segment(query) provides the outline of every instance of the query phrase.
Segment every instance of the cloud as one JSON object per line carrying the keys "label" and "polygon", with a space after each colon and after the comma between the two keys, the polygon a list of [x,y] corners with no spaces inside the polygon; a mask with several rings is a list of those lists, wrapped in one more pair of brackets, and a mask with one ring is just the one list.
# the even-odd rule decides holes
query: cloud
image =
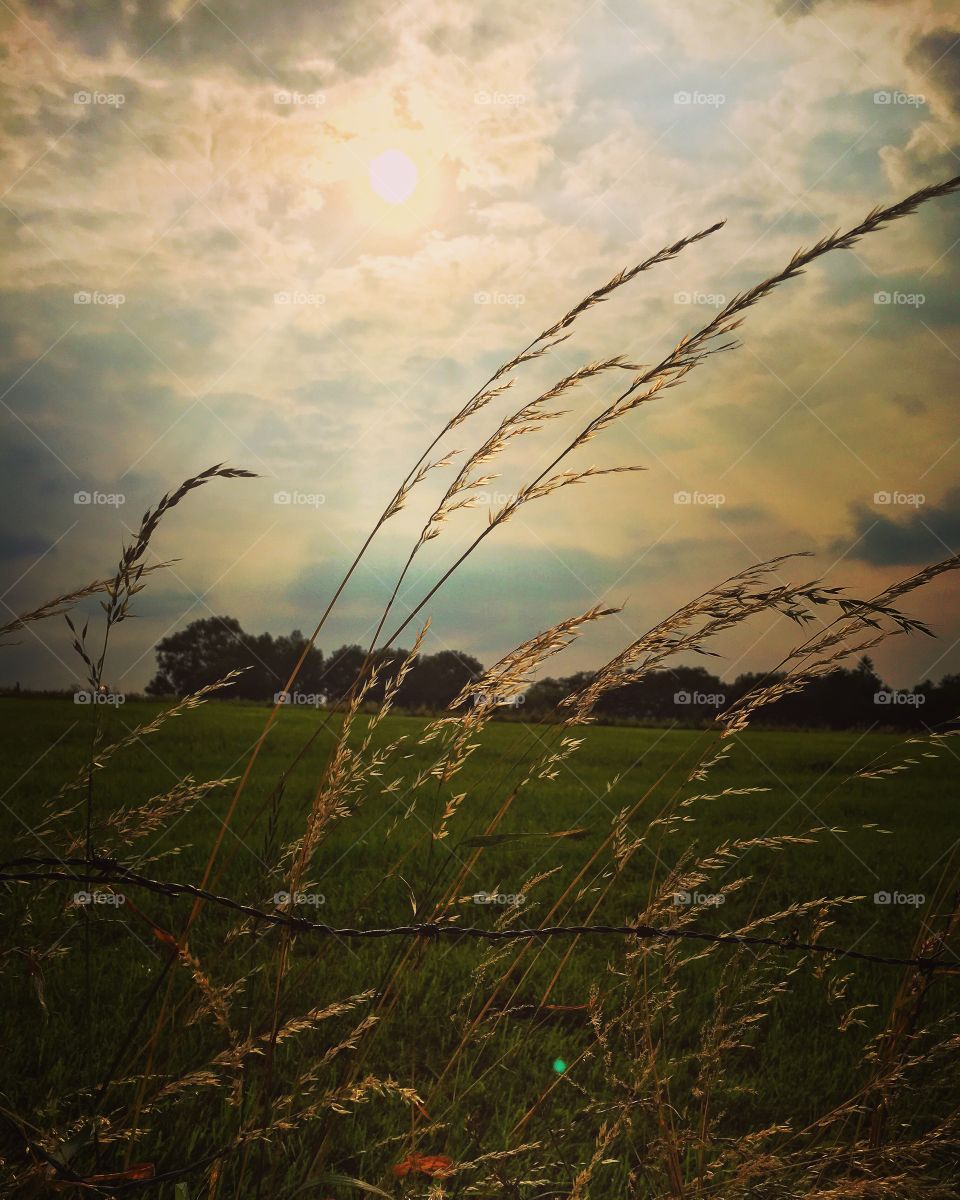
{"label": "cloud", "polygon": [[[854,546],[849,552],[852,557],[875,565],[921,565],[936,561],[960,552],[960,487],[949,490],[939,503],[924,502],[907,516],[897,518],[887,515],[889,508],[860,505],[852,507]],[[838,541],[833,548],[839,552],[847,551],[851,541]]]}
{"label": "cloud", "polygon": [[[520,9],[508,0],[415,0],[406,6],[307,3],[35,0],[4,27],[3,155],[12,185],[0,213],[7,259],[0,275],[0,427],[11,450],[0,462],[0,511],[31,496],[31,520],[6,542],[26,566],[68,528],[72,532],[24,578],[24,606],[109,569],[124,524],[191,472],[223,459],[261,471],[265,479],[238,489],[207,489],[159,535],[159,551],[184,560],[123,651],[162,633],[196,592],[252,629],[304,626],[330,563],[351,555],[419,452],[487,375],[614,272],[725,215],[724,231],[639,279],[578,322],[574,337],[518,374],[515,388],[448,440],[467,451],[507,412],[588,360],[619,352],[654,363],[729,297],[787,263],[794,250],[950,169],[948,146],[960,144],[960,122],[951,104],[876,107],[876,87],[918,89],[927,70],[933,100],[950,88],[955,54],[924,8],[823,2],[812,20],[772,20],[769,0],[719,0],[707,8],[650,0],[639,19],[577,0]],[[652,622],[736,563],[831,539],[842,516],[899,466],[920,475],[952,441],[950,328],[957,277],[955,210],[946,201],[787,285],[747,315],[740,351],[711,361],[580,451],[570,466],[643,464],[649,471],[565,490],[498,532],[496,551],[440,604],[445,638],[484,658],[586,600],[609,585],[641,597],[638,620]],[[509,492],[554,458],[588,417],[610,402],[614,379],[587,382],[563,399],[570,411],[498,464]],[[394,145],[415,159],[420,182],[409,205],[389,208],[369,188],[369,160]],[[407,545],[448,477],[435,472],[388,531],[390,546]],[[76,513],[71,495],[79,486],[127,490],[126,511]],[[346,593],[338,641],[355,640],[376,599],[369,588]],[[725,493],[723,509],[678,512],[671,496],[679,489]],[[325,494],[318,510],[275,509],[277,489]],[[877,289],[926,295],[924,306],[873,304]],[[448,534],[455,542],[482,513],[463,513]],[[123,303],[75,302],[77,292],[123,296]],[[49,654],[36,669],[53,683],[61,667]],[[714,102],[677,104],[678,90]]]}
{"label": "cloud", "polygon": [[855,5],[879,7],[887,6],[906,5],[914,2],[914,0],[775,0],[775,9],[779,15],[796,18],[806,15],[822,7],[831,7],[836,8],[845,5]]}
{"label": "cloud", "polygon": [[960,30],[948,28],[939,28],[917,38],[912,46],[908,61],[922,72],[923,77],[930,79],[943,94],[955,113],[960,113]]}
{"label": "cloud", "polygon": [[[24,9],[62,43],[93,59],[107,59],[119,48],[135,59],[147,55],[178,70],[210,66],[226,67],[256,77],[301,84],[329,76],[336,65],[355,71],[367,69],[390,52],[389,5],[373,10],[346,0],[329,0],[320,7],[303,0],[293,0],[279,9],[247,4],[244,0],[216,0],[215,4],[191,4],[178,0],[54,0],[28,0]],[[316,57],[317,67],[312,72],[300,66],[307,46],[324,48]]]}
{"label": "cloud", "polygon": [[49,547],[46,541],[41,535],[33,533],[26,533],[22,531],[0,530],[0,560],[7,562],[12,562],[27,558],[33,558],[46,551]]}

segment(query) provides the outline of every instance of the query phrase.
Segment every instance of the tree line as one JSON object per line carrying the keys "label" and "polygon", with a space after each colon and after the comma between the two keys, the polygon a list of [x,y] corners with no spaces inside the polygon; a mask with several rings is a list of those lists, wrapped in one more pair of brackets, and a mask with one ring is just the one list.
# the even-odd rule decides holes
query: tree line
{"label": "tree line", "polygon": [[[288,702],[336,705],[346,699],[366,659],[366,651],[356,644],[340,646],[327,657],[315,646],[307,650],[308,639],[297,629],[289,635],[247,634],[234,617],[215,617],[196,620],[181,631],[162,639],[156,646],[158,672],[145,689],[150,696],[187,695],[222,678],[233,669],[243,671],[228,693],[243,699],[272,701],[281,692],[302,654],[308,650]],[[483,665],[471,656],[454,650],[419,655],[400,687],[395,704],[414,710],[446,708],[467,684],[482,675]],[[367,693],[367,700],[378,703],[383,697],[386,680],[408,656],[408,651],[399,649],[377,652],[372,659],[379,668],[378,679]]]}
{"label": "tree line", "polygon": [[[893,689],[879,677],[871,660],[864,656],[853,669],[840,667],[809,683],[802,691],[783,697],[758,711],[753,724],[790,727],[838,729],[879,725],[910,729],[934,728],[960,718],[960,675],[946,675],[937,683],[928,680],[910,689]],[[611,691],[601,697],[596,710],[601,719],[703,725],[755,688],[781,680],[783,675],[745,673],[725,682],[702,667],[679,667],[652,671],[640,681]],[[592,676],[587,672],[558,679],[550,678],[536,682],[525,695],[523,708],[530,713],[562,712],[561,699],[587,685]]]}
{"label": "tree line", "polygon": [[[233,617],[215,617],[198,620],[156,644],[158,672],[146,689],[149,695],[187,695],[221,678],[232,670],[243,670],[229,694],[249,700],[274,702],[303,653],[307,652],[288,703],[336,705],[346,700],[367,656],[359,645],[343,645],[326,656],[297,629],[288,635],[247,634]],[[937,683],[926,681],[911,689],[893,689],[883,682],[870,659],[864,656],[853,668],[839,668],[816,680],[800,693],[786,696],[758,712],[758,723],[765,725],[838,728],[879,724],[907,728],[936,727],[960,717],[960,675],[946,675]],[[642,680],[605,693],[596,708],[599,719],[660,723],[705,724],[757,685],[775,681],[776,675],[742,674],[729,683],[699,666],[650,671]],[[485,669],[477,659],[463,652],[446,650],[418,656],[396,695],[395,706],[413,711],[438,711],[446,708]],[[563,716],[562,699],[590,683],[589,671],[560,678],[542,678],[503,710],[536,720]],[[378,652],[373,658],[382,670],[366,698],[374,704],[382,699],[385,682],[409,653],[399,649]]]}

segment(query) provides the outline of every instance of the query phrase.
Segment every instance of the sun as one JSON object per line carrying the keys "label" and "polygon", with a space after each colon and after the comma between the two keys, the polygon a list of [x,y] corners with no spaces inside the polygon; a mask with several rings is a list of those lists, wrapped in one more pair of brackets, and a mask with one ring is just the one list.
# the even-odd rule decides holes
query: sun
{"label": "sun", "polygon": [[417,186],[418,178],[418,170],[414,161],[402,150],[395,148],[385,150],[369,163],[369,175],[371,187],[383,200],[392,205],[401,205],[410,198]]}
{"label": "sun", "polygon": [[356,235],[368,249],[412,245],[412,240],[427,235],[444,216],[453,193],[454,165],[447,161],[444,151],[445,142],[427,137],[425,132],[378,128],[338,146],[341,157],[338,164],[344,185],[345,216],[358,228]]}

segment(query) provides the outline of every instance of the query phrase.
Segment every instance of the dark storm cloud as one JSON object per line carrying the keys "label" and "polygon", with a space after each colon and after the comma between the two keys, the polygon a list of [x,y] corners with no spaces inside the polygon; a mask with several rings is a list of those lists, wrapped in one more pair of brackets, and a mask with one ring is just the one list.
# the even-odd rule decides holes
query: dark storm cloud
{"label": "dark storm cloud", "polygon": [[[957,320],[956,280],[953,275],[951,250],[960,238],[960,207],[946,202],[938,209],[936,223],[932,232],[933,248],[914,258],[904,258],[899,269],[878,274],[868,270],[863,261],[855,255],[834,259],[824,281],[824,300],[842,309],[861,312],[868,336],[885,342],[893,338],[910,338],[927,328],[951,331]],[[944,155],[943,175],[952,173]],[[927,168],[929,179],[938,177],[934,170]],[[940,335],[949,341],[950,334],[945,332]]]}
{"label": "dark storm cloud", "polygon": [[[623,599],[622,563],[581,549],[556,552],[544,546],[486,546],[449,579],[430,606],[433,619],[430,635],[434,649],[442,646],[463,648],[488,663],[553,622],[586,610],[602,598],[616,602],[606,591],[616,585]],[[378,556],[375,551],[366,568],[349,584],[350,615],[334,614],[326,635],[328,645],[357,636],[367,621],[375,625],[402,563],[388,548]],[[284,590],[291,612],[302,614],[321,611],[348,563],[339,556],[301,569]],[[397,625],[436,578],[436,567],[423,566],[408,579],[394,613]],[[399,642],[407,647],[422,623],[422,613],[404,633]],[[630,613],[630,623],[639,620],[639,601]],[[623,626],[615,616],[609,620],[624,634]],[[497,613],[493,628],[486,623],[491,612]],[[646,562],[648,579],[655,569]]]}
{"label": "dark storm cloud", "polygon": [[[856,506],[851,510],[854,518],[853,538],[859,539],[850,553],[850,557],[878,566],[899,565],[919,565],[943,559],[960,548],[960,486],[948,492],[940,504],[923,503],[915,508],[904,506],[907,516],[891,515],[892,509],[884,505]],[[846,551],[850,540],[836,542],[833,549],[838,552]]]}
{"label": "dark storm cloud", "polygon": [[891,7],[901,4],[909,3],[909,0],[776,0],[775,7],[779,15],[798,17],[809,13],[816,9],[824,7],[838,7],[852,4],[864,6],[868,4],[874,7]]}
{"label": "dark storm cloud", "polygon": [[175,4],[167,0],[32,0],[27,0],[27,10],[53,27],[58,36],[91,57],[106,58],[117,43],[135,57],[146,56],[179,68],[203,65],[231,68],[239,73],[298,87],[323,80],[284,73],[309,47],[318,59],[328,59],[349,74],[361,72],[393,52],[393,40],[381,18],[393,9],[388,3],[357,5],[348,0],[327,0],[322,5],[309,0],[293,0],[282,5],[251,4],[246,0],[220,0],[192,5],[178,22]]}
{"label": "dark storm cloud", "polygon": [[729,504],[724,506],[722,515],[726,524],[738,526],[754,525],[770,519],[771,515],[769,510],[759,504]]}
{"label": "dark storm cloud", "polygon": [[778,15],[797,17],[809,12],[820,4],[820,0],[776,0],[774,7]]}
{"label": "dark storm cloud", "polygon": [[911,416],[923,414],[928,411],[928,402],[920,396],[909,394],[899,394],[892,397],[893,402],[906,413]]}
{"label": "dark storm cloud", "polygon": [[955,30],[943,28],[921,36],[914,42],[908,61],[922,71],[947,97],[955,113],[960,111],[960,34]]}
{"label": "dark storm cloud", "polygon": [[[139,476],[133,471],[145,449],[177,427],[177,419],[193,401],[176,390],[174,377],[158,363],[146,344],[118,322],[115,312],[74,305],[72,289],[47,287],[26,294],[0,293],[0,392],[3,396],[4,439],[0,448],[0,474],[7,513],[25,496],[30,496],[33,528],[45,530],[47,548],[78,515],[86,520],[89,515],[72,507],[76,490],[132,491]],[[167,360],[181,367],[202,352],[211,335],[201,312],[170,313],[152,297],[136,303],[132,296],[128,305],[136,327],[147,341],[163,343]],[[171,482],[163,475],[160,490]],[[109,443],[101,431],[109,429]]]}
{"label": "dark storm cloud", "polygon": [[0,529],[0,562],[6,563],[15,563],[22,559],[35,558],[48,549],[49,543],[41,534]]}
{"label": "dark storm cloud", "polygon": [[60,540],[76,518],[72,503],[76,482],[42,443],[16,420],[9,418],[0,447],[0,477],[3,481],[5,502],[0,511],[0,613],[7,614],[10,605],[25,607],[12,594],[19,577],[24,576],[38,559],[45,556],[52,565],[64,548]]}

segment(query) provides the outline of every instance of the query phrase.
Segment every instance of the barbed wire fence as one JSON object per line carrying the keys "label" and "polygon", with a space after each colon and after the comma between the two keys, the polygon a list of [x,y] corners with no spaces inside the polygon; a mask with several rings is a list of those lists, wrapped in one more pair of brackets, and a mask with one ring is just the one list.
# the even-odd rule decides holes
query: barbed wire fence
{"label": "barbed wire fence", "polygon": [[931,935],[931,954],[918,957],[887,956],[820,942],[806,942],[793,935],[782,938],[743,933],[718,933],[697,929],[641,924],[605,924],[491,928],[430,921],[382,927],[338,927],[280,910],[270,911],[190,884],[148,877],[129,868],[113,858],[94,857],[88,858],[58,858],[24,857],[0,863],[0,882],[29,884],[52,882],[133,887],[174,898],[192,897],[271,925],[285,927],[297,932],[352,941],[404,937],[428,939],[502,941],[540,940],[560,937],[601,936],[668,941],[692,941],[722,945],[767,947],[902,968],[915,968],[925,972],[960,978],[960,962],[946,958],[947,951],[942,935]]}
{"label": "barbed wire fence", "polygon": [[[70,858],[27,856],[0,862],[0,884],[36,885],[66,883],[76,886],[134,888],[175,899],[189,897],[273,927],[283,927],[298,933],[355,942],[388,938],[413,938],[437,941],[537,941],[568,937],[615,937],[641,941],[680,942],[747,947],[762,947],[822,956],[825,960],[845,960],[918,971],[928,987],[935,975],[955,981],[960,977],[960,961],[948,950],[944,933],[931,933],[924,947],[929,953],[901,957],[875,954],[849,947],[801,940],[797,931],[785,938],[733,932],[718,933],[700,929],[642,924],[607,924],[489,927],[467,926],[451,921],[427,921],[380,927],[341,927],[315,921],[280,908],[271,911],[192,884],[147,876],[110,857],[92,855]],[[27,1151],[46,1164],[61,1185],[77,1184],[90,1194],[106,1197],[138,1193],[163,1183],[182,1180],[236,1151],[237,1143],[227,1144],[196,1160],[141,1178],[125,1171],[111,1178],[79,1175],[66,1163],[48,1152],[10,1112],[0,1110],[0,1119]],[[170,934],[171,950],[168,967],[183,949]],[[84,892],[84,903],[89,903],[92,895]]]}

